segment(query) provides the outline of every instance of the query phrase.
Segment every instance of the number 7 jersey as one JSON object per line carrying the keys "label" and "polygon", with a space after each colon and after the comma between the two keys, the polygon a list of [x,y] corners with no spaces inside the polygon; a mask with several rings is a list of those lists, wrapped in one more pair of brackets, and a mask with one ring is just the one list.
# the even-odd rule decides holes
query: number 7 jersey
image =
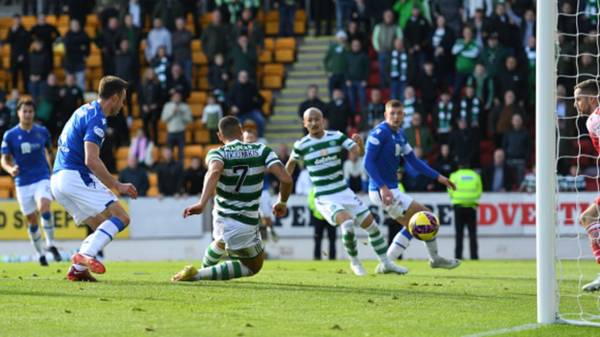
{"label": "number 7 jersey", "polygon": [[268,147],[263,144],[255,143],[250,144],[235,140],[219,148],[209,151],[206,157],[207,166],[213,161],[221,161],[224,165],[224,169],[217,184],[214,211],[218,216],[227,217],[248,225],[259,225],[259,206],[266,170],[273,165],[281,162],[275,153]]}

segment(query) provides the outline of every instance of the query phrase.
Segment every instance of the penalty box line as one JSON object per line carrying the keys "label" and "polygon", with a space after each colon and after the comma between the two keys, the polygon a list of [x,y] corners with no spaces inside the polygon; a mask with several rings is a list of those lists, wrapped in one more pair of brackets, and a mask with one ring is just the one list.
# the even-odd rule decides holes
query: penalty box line
{"label": "penalty box line", "polygon": [[526,324],[518,326],[513,327],[487,331],[463,336],[464,337],[476,337],[495,336],[515,332],[519,332],[521,331],[537,329],[543,326],[543,324],[529,323],[531,324]]}

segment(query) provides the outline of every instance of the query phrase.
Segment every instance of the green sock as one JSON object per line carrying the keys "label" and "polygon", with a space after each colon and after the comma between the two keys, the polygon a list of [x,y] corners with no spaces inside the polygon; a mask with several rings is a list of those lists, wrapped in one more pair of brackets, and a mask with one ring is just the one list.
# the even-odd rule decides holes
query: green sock
{"label": "green sock", "polygon": [[342,232],[342,239],[344,247],[348,255],[352,258],[357,257],[357,242],[355,234],[352,227],[354,221],[348,220],[341,224]]}
{"label": "green sock", "polygon": [[225,261],[213,266],[203,268],[199,270],[195,277],[195,280],[226,280],[248,276],[252,276],[253,274],[251,270],[249,269],[238,260],[232,260],[228,261]]}
{"label": "green sock", "polygon": [[208,267],[216,265],[221,259],[225,254],[225,250],[222,249],[218,246],[216,241],[213,241],[206,249],[204,254],[203,261],[202,260],[203,267]]}
{"label": "green sock", "polygon": [[369,238],[369,242],[371,246],[378,256],[379,257],[386,256],[387,250],[387,244],[381,232],[374,221],[364,230],[368,233]]}

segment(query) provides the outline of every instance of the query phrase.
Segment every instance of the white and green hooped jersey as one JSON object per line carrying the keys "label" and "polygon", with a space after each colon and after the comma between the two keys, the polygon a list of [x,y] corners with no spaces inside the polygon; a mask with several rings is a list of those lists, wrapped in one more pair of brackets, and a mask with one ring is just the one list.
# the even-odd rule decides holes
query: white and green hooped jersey
{"label": "white and green hooped jersey", "polygon": [[293,160],[303,161],[309,173],[311,181],[315,188],[315,197],[337,193],[349,187],[344,179],[342,161],[342,149],[350,150],[356,143],[341,132],[337,131],[325,131],[324,137],[317,139],[308,135],[295,142],[291,156]]}
{"label": "white and green hooped jersey", "polygon": [[227,217],[248,225],[259,225],[259,205],[266,169],[275,164],[281,162],[275,153],[268,147],[263,144],[254,143],[250,144],[236,140],[219,148],[209,151],[206,157],[206,165],[215,160],[223,162],[224,168],[219,180],[216,191],[214,211],[220,216]]}

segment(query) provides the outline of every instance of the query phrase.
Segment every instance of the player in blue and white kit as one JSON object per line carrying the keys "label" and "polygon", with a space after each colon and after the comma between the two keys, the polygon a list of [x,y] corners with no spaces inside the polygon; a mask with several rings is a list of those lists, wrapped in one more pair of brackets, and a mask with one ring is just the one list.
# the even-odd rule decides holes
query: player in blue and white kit
{"label": "player in blue and white kit", "polygon": [[17,106],[17,111],[19,119],[19,124],[6,132],[3,137],[1,149],[1,167],[13,177],[16,185],[16,196],[22,212],[26,217],[29,225],[28,230],[29,237],[38,255],[39,261],[42,266],[48,265],[43,249],[36,211],[39,211],[45,235],[47,248],[52,254],[56,261],[60,261],[61,257],[54,243],[54,225],[50,210],[52,196],[50,190],[50,158],[51,136],[46,128],[33,123],[35,113],[34,104],[31,99],[20,100]]}
{"label": "player in blue and white kit", "polygon": [[58,202],[64,206],[77,224],[86,224],[96,230],[83,241],[78,253],[73,254],[71,259],[73,263],[66,277],[71,281],[96,281],[89,271],[100,274],[105,272],[104,266],[95,256],[121,231],[129,224],[130,218],[109,188],[113,189],[132,198],[137,198],[137,191],[133,185],[121,183],[110,174],[98,155],[106,133],[106,117],[116,115],[121,109],[126,98],[127,82],[115,76],[105,76],[99,81],[99,99],[82,106],[74,112],[62,131],[58,143],[58,151],[54,165],[54,172],[51,179],[52,192]]}
{"label": "player in blue and white kit", "polygon": [[[386,103],[384,116],[385,120],[370,132],[367,142],[364,165],[369,177],[369,197],[372,203],[381,207],[392,217],[405,226],[395,237],[387,252],[388,259],[393,260],[398,258],[408,246],[412,238],[407,228],[408,222],[412,215],[420,211],[429,211],[426,207],[415,201],[409,196],[401,192],[398,188],[397,172],[400,164],[401,155],[407,164],[411,166],[420,173],[454,190],[454,184],[416,157],[401,128],[404,116],[403,106],[400,101],[391,100]],[[460,260],[444,258],[438,255],[437,241],[435,240],[425,242],[429,254],[431,267],[451,269],[456,267],[460,264]]]}

